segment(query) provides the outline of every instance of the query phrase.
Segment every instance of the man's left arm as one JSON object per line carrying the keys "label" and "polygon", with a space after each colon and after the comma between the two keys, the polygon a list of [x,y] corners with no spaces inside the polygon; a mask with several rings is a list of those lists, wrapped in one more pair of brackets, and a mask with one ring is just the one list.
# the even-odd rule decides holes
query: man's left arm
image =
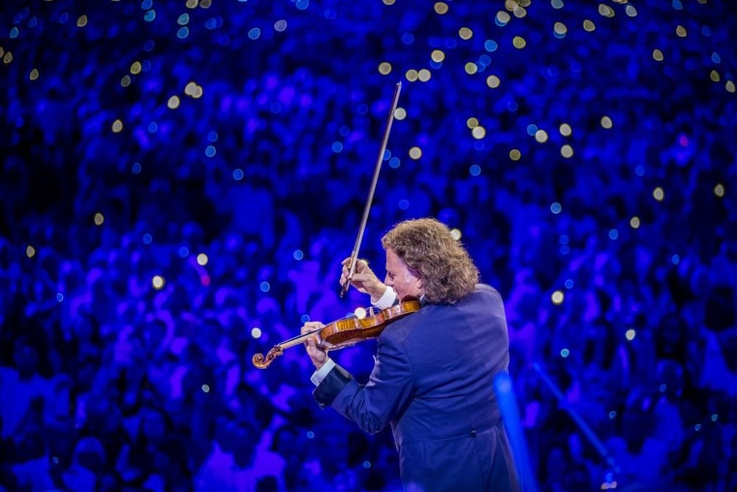
{"label": "man's left arm", "polygon": [[329,405],[345,417],[357,423],[360,428],[369,434],[373,434],[383,429],[402,410],[409,404],[412,396],[412,377],[410,365],[406,354],[400,344],[389,337],[380,337],[376,363],[368,381],[365,385],[358,384],[349,373],[337,365],[328,373],[312,394],[322,407]]}

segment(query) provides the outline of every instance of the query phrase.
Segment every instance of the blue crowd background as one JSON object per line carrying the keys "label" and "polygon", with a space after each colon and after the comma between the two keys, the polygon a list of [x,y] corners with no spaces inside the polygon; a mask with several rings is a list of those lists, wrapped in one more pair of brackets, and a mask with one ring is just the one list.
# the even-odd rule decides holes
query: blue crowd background
{"label": "blue crowd background", "polygon": [[[343,300],[337,296],[341,262],[352,250],[395,83],[404,85],[360,255],[383,276],[382,234],[401,219],[434,216],[449,225],[469,249],[483,277],[505,297],[510,333],[510,372],[536,483],[542,491],[621,489],[737,491],[737,329],[735,322],[737,267],[735,36],[737,21],[732,3],[718,0],[599,2],[556,0],[414,2],[406,0],[350,2],[331,0],[8,1],[0,8],[0,147],[2,155],[0,221],[0,490],[234,490],[398,490],[398,462],[389,431],[367,436],[331,410],[320,411],[311,398],[310,365],[302,347],[291,348],[265,371],[254,369],[250,357],[297,333],[304,320],[335,320],[369,301],[353,290]],[[373,364],[374,341],[333,353],[358,379],[365,379]]]}

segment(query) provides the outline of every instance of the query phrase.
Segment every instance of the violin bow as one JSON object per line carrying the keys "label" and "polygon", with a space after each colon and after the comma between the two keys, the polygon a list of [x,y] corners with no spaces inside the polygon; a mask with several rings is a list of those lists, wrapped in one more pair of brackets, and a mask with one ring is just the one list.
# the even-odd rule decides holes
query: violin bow
{"label": "violin bow", "polygon": [[342,298],[349,288],[356,268],[357,260],[365,229],[368,219],[380,171],[394,119],[394,114],[397,107],[402,85],[401,81],[396,84],[394,91],[391,107],[389,112],[380,150],[378,156],[368,197],[365,205],[362,219],[352,253],[350,258],[349,273],[347,278],[345,284],[341,286],[340,297]]}

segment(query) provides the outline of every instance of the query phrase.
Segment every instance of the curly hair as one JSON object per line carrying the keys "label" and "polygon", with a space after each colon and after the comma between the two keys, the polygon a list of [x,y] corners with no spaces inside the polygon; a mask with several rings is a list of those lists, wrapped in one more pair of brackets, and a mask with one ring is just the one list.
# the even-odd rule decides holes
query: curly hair
{"label": "curly hair", "polygon": [[479,281],[479,272],[461,242],[454,237],[447,226],[433,218],[424,218],[404,221],[394,226],[382,239],[384,249],[390,249],[412,269],[416,271],[423,283],[425,300],[430,303],[455,303],[473,291],[475,286]]}

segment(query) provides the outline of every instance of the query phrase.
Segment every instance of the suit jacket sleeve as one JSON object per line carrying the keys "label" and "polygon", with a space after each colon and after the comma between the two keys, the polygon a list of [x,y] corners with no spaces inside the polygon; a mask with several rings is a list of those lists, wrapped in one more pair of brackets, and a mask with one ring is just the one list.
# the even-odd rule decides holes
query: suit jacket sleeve
{"label": "suit jacket sleeve", "polygon": [[367,384],[361,386],[341,366],[336,366],[313,392],[314,397],[322,407],[329,405],[345,417],[353,421],[365,432],[373,434],[383,429],[394,417],[405,409],[412,397],[412,376],[409,361],[402,347],[390,337],[383,335],[379,339],[376,362]]}

